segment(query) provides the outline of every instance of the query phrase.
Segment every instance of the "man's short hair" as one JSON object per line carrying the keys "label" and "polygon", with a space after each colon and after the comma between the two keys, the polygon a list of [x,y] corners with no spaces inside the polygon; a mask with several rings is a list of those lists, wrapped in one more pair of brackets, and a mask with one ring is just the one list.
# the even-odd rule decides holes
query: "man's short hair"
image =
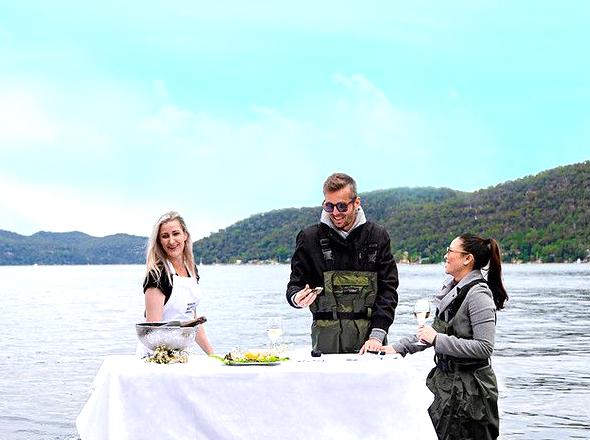
{"label": "man's short hair", "polygon": [[323,191],[325,195],[325,193],[338,191],[348,186],[349,186],[353,197],[357,198],[357,192],[356,183],[354,179],[350,176],[344,173],[334,173],[325,180],[323,187]]}

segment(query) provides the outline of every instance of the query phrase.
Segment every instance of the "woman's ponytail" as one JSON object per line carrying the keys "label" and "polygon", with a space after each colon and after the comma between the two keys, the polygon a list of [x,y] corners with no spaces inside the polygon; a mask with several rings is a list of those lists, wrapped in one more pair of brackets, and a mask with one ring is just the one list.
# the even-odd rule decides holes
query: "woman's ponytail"
{"label": "woman's ponytail", "polygon": [[462,242],[463,248],[474,257],[474,269],[482,269],[488,266],[487,277],[487,282],[492,292],[495,305],[498,310],[504,308],[504,304],[508,299],[507,293],[502,281],[501,256],[500,248],[496,240],[492,238],[484,239],[481,237],[471,234],[464,234],[459,236]]}
{"label": "woman's ponytail", "polygon": [[508,299],[508,296],[502,280],[501,256],[500,247],[494,238],[489,239],[490,258],[489,263],[489,268],[487,276],[487,282],[493,294],[494,301],[497,309],[503,309],[505,303]]}

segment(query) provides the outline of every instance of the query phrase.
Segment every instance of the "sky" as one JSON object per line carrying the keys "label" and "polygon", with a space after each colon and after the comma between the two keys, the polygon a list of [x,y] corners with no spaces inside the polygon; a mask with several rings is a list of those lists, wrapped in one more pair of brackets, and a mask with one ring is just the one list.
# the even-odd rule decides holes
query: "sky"
{"label": "sky", "polygon": [[39,231],[81,231],[98,237],[122,232],[146,237],[160,215],[174,209],[183,215],[195,240],[252,215],[277,209],[321,205],[323,180],[332,172],[343,171],[355,177],[360,192],[391,188],[429,186],[474,191],[559,166],[590,160],[590,1],[572,1],[349,1],[149,1],[53,2],[24,0],[0,4],[0,228],[27,236]]}

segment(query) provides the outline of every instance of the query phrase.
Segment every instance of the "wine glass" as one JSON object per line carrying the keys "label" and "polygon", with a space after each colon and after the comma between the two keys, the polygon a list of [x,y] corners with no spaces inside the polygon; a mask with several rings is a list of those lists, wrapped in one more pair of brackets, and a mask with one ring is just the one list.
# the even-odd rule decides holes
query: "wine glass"
{"label": "wine glass", "polygon": [[[416,318],[419,328],[425,325],[426,320],[430,315],[430,301],[427,299],[420,299],[416,301],[413,312],[414,316]],[[413,343],[416,345],[427,345],[421,341]]]}
{"label": "wine glass", "polygon": [[270,341],[270,348],[273,349],[278,339],[282,334],[282,321],[281,317],[269,317],[267,321],[267,335]]}

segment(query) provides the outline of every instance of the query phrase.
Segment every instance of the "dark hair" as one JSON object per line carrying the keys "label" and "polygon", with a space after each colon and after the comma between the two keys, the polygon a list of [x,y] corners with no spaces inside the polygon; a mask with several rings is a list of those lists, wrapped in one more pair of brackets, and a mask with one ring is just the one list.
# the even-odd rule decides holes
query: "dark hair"
{"label": "dark hair", "polygon": [[504,309],[504,304],[508,299],[508,295],[502,281],[501,258],[501,253],[500,248],[496,240],[492,238],[485,239],[469,233],[458,236],[461,239],[463,250],[474,256],[474,269],[481,269],[489,264],[487,275],[487,282],[492,292],[494,301],[497,309]]}
{"label": "dark hair", "polygon": [[357,192],[356,183],[354,179],[350,176],[344,173],[334,173],[328,177],[324,183],[323,188],[324,194],[328,192],[333,192],[338,191],[348,186],[349,186],[353,197],[357,198]]}

